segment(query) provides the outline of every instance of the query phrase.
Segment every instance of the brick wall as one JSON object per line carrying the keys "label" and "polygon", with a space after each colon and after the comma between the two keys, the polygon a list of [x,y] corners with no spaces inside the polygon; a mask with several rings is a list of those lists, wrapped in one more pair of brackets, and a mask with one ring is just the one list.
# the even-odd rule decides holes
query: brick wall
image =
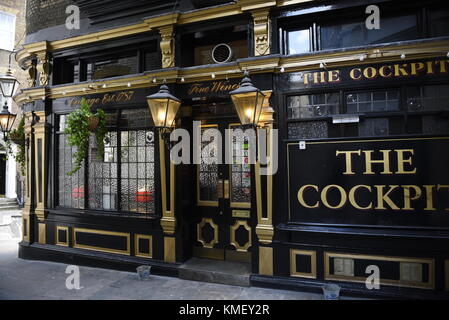
{"label": "brick wall", "polygon": [[27,34],[31,34],[43,29],[59,25],[64,24],[67,18],[66,7],[74,3],[70,0],[27,0]]}

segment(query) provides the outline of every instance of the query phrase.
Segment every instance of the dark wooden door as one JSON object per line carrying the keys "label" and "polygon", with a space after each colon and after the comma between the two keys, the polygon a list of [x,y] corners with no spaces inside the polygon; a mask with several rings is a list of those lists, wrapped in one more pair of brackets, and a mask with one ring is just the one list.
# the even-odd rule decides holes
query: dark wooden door
{"label": "dark wooden door", "polygon": [[[201,151],[203,156],[200,164],[196,164],[196,228],[195,232],[196,240],[194,247],[194,255],[198,257],[223,260],[244,261],[250,261],[250,249],[252,245],[251,214],[251,167],[249,163],[249,139],[244,136],[243,131],[235,131],[242,128],[237,124],[225,120],[212,122],[202,122],[201,131],[203,139]],[[225,151],[225,134],[231,135],[232,131],[231,141],[233,150],[231,154],[232,164],[226,164],[224,159]],[[216,129],[222,137],[221,151],[223,160],[221,164],[212,163],[213,158],[217,156],[220,145],[215,139],[214,134],[208,129]]]}
{"label": "dark wooden door", "polygon": [[6,155],[2,155],[4,154],[0,155],[0,195],[4,196],[6,192]]}

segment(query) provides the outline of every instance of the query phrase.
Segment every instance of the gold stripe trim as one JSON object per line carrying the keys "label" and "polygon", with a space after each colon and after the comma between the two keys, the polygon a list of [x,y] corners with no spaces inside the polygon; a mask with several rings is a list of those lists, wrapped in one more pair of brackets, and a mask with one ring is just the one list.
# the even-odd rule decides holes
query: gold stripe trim
{"label": "gold stripe trim", "polygon": [[[56,226],[56,237],[55,235],[56,241],[56,245],[68,247],[69,245],[69,228],[65,226]],[[60,241],[59,236],[59,231],[65,231],[66,233],[66,237],[67,241],[65,242]]]}
{"label": "gold stripe trim", "polygon": [[[86,249],[94,251],[121,254],[126,255],[130,255],[130,233],[115,232],[100,230],[89,229],[79,228],[73,228],[73,237],[72,235],[73,243],[73,247],[76,248]],[[100,235],[106,235],[123,237],[127,239],[127,250],[122,250],[106,248],[94,246],[77,244],[77,240],[76,235],[78,233],[88,233]]]}
{"label": "gold stripe trim", "polygon": [[[138,257],[148,258],[152,258],[153,252],[153,240],[151,235],[147,235],[137,234],[135,236],[135,256]],[[149,253],[145,253],[140,251],[139,240],[141,239],[148,240]]]}
{"label": "gold stripe trim", "polygon": [[[316,258],[317,256],[315,251],[302,250],[290,249],[290,276],[295,277],[297,277],[315,279],[317,278],[317,267]],[[311,260],[311,273],[297,272],[296,256],[298,255],[302,255],[309,256]]]}
{"label": "gold stripe trim", "polygon": [[391,257],[392,256],[380,256],[357,254],[348,254],[325,252],[324,256],[325,270],[325,280],[330,280],[351,282],[360,283],[366,283],[366,277],[355,277],[335,275],[330,274],[330,258],[340,258],[359,259],[396,262],[417,263],[428,264],[429,271],[428,274],[429,282],[409,282],[398,280],[380,279],[380,285],[405,287],[425,289],[435,289],[435,259],[419,258]]}

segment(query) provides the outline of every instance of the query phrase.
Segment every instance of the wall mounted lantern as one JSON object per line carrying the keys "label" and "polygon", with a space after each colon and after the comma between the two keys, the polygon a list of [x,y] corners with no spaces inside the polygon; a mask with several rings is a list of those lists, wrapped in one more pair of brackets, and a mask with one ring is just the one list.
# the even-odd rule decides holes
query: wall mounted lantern
{"label": "wall mounted lantern", "polygon": [[2,111],[0,113],[0,129],[3,133],[6,140],[7,138],[7,134],[11,131],[16,118],[16,114],[9,113],[8,99],[13,97],[16,93],[18,89],[20,84],[17,80],[12,74],[11,67],[11,55],[15,52],[12,52],[9,57],[9,67],[6,75],[0,75],[0,87],[1,93],[5,99],[5,104]]}
{"label": "wall mounted lantern", "polygon": [[156,93],[147,97],[147,101],[150,111],[155,127],[159,132],[163,138],[167,145],[169,145],[169,134],[171,130],[175,127],[175,122],[176,116],[180,108],[181,101],[170,93],[169,89],[164,81],[164,85],[161,85],[160,90]]}
{"label": "wall mounted lantern", "polygon": [[253,85],[249,76],[249,72],[245,71],[244,77],[242,80],[239,88],[235,90],[230,92],[230,95],[239,118],[242,125],[251,127],[256,128],[259,123],[260,118],[262,109],[266,96],[258,88]]}

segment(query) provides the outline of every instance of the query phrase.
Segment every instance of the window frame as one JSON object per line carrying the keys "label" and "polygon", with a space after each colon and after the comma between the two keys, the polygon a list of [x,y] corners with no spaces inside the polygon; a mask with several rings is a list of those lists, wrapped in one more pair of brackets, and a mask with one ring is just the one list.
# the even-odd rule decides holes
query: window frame
{"label": "window frame", "polygon": [[[284,114],[282,122],[286,124],[286,128],[284,131],[284,141],[296,141],[300,140],[311,141],[323,141],[343,139],[350,137],[355,139],[372,138],[379,138],[380,136],[351,136],[344,135],[340,128],[342,133],[339,137],[314,138],[298,139],[289,137],[288,132],[289,125],[293,123],[320,122],[326,122],[331,126],[339,126],[336,124],[332,124],[332,116],[319,117],[299,119],[288,119],[288,98],[292,96],[325,93],[332,93],[339,92],[340,96],[340,115],[358,115],[361,122],[367,119],[385,118],[392,119],[402,119],[402,125],[401,134],[388,134],[384,137],[409,136],[425,136],[430,134],[424,133],[424,127],[421,133],[410,132],[410,127],[414,118],[426,116],[440,116],[449,117],[449,110],[437,110],[409,111],[407,107],[407,88],[412,87],[418,87],[447,84],[447,81],[439,79],[429,79],[424,81],[408,81],[402,82],[394,86],[389,86],[385,84],[365,84],[356,87],[344,86],[334,89],[330,88],[308,88],[293,90],[291,89],[283,91],[281,100],[283,108],[282,113]],[[395,91],[399,91],[400,110],[392,111],[369,112],[363,113],[347,113],[346,94],[356,92]],[[438,135],[444,135],[443,132]]]}
{"label": "window frame", "polygon": [[[273,19],[276,22],[272,24],[277,28],[275,34],[277,35],[276,44],[279,53],[285,55],[289,55],[288,40],[288,32],[302,30],[310,27],[311,33],[310,54],[317,53],[323,51],[329,51],[366,46],[371,46],[382,45],[396,42],[377,43],[340,48],[322,49],[321,36],[321,26],[334,24],[338,16],[338,21],[353,22],[360,21],[361,17],[368,17],[364,14],[366,6],[354,5],[344,3],[340,5],[330,6],[325,9],[311,5],[307,8],[303,7],[292,9],[287,12],[278,11],[276,15]],[[431,16],[435,9],[435,5],[439,5],[438,9],[443,11],[449,9],[449,5],[442,2],[433,1],[424,7],[419,6],[416,4],[410,4],[404,8],[404,3],[380,3],[381,12],[392,13],[383,15],[380,17],[390,18],[411,15],[416,15],[417,38],[403,41],[413,41],[433,38],[437,36],[432,35]]]}
{"label": "window frame", "polygon": [[147,131],[153,131],[155,139],[153,143],[154,147],[154,176],[153,180],[154,188],[154,192],[153,196],[154,202],[154,213],[135,212],[122,210],[120,201],[122,188],[121,165],[122,164],[121,157],[118,157],[116,164],[117,166],[117,191],[118,196],[116,200],[117,206],[117,210],[100,210],[89,208],[89,168],[88,159],[90,155],[85,159],[84,166],[84,188],[85,192],[84,199],[84,209],[60,206],[59,203],[59,138],[64,132],[59,131],[60,125],[60,117],[71,113],[68,111],[54,112],[54,130],[53,130],[55,150],[53,154],[54,168],[54,186],[52,191],[54,202],[53,209],[59,212],[61,211],[70,212],[77,214],[84,214],[100,216],[111,216],[127,218],[152,219],[161,217],[160,176],[158,173],[160,172],[159,145],[159,140],[150,119],[150,125],[142,127],[119,127],[120,118],[123,111],[144,109],[141,104],[117,108],[112,108],[104,109],[106,113],[113,111],[117,114],[117,119],[114,126],[107,127],[108,132],[117,132],[117,143],[118,147],[117,154],[121,149],[120,143],[121,137],[121,132],[138,131],[146,130]]}
{"label": "window frame", "polygon": [[[0,44],[0,50],[5,50],[11,52],[14,50],[15,44],[15,39],[16,27],[17,19],[16,15],[2,11],[0,11],[0,15],[2,14],[13,18],[12,26],[12,36],[11,43],[7,44],[11,46],[3,46],[3,44]],[[0,43],[2,43],[1,40]]]}

